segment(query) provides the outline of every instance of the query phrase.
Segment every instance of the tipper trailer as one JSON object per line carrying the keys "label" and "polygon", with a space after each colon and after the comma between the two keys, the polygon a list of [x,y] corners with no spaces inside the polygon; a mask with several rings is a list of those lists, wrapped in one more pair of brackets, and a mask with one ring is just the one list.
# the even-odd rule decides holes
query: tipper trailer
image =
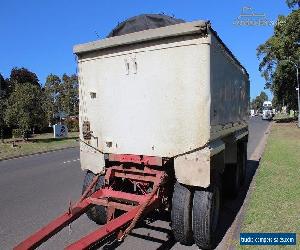
{"label": "tipper trailer", "polygon": [[15,249],[33,249],[84,213],[102,227],[69,246],[68,249],[86,249],[97,244],[106,237],[115,234],[119,240],[123,240],[146,213],[155,210],[168,210],[171,214],[171,226],[175,239],[183,244],[189,245],[195,242],[199,248],[208,249],[214,247],[214,238],[218,223],[221,193],[221,187],[230,195],[235,196],[244,180],[247,158],[249,91],[249,78],[245,69],[221,40],[208,21],[187,22],[162,15],[143,15],[129,19],[117,26],[108,38],[75,46],[74,51],[78,58],[80,144],[81,168],[86,171],[82,198],[65,213],[18,245]]}

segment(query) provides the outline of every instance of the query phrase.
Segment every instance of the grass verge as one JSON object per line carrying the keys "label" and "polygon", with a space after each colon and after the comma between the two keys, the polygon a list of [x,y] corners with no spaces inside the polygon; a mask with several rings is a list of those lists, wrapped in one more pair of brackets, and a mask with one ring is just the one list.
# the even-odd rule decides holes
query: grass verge
{"label": "grass verge", "polygon": [[[79,145],[77,139],[79,134],[75,132],[70,132],[67,138],[63,138],[57,139],[53,138],[53,134],[44,134],[36,135],[32,138],[27,141],[9,139],[4,141],[4,143],[0,142],[0,160],[7,158],[14,157],[36,153],[65,148],[72,147]],[[12,147],[13,140],[17,146]]]}
{"label": "grass verge", "polygon": [[280,113],[276,114],[274,118],[272,119],[278,123],[285,123],[295,121],[297,120],[297,115],[294,115],[294,113],[292,114],[287,114]]}
{"label": "grass verge", "polygon": [[[298,241],[296,246],[300,249],[299,244],[300,222],[300,133],[300,129],[297,128],[295,123],[286,123],[284,124],[273,124],[273,126],[256,176],[255,183],[246,212],[241,232],[296,232]],[[239,249],[255,249],[253,246],[245,247],[239,246]],[[268,249],[268,247],[263,247],[263,249]],[[271,249],[275,249],[273,246]]]}

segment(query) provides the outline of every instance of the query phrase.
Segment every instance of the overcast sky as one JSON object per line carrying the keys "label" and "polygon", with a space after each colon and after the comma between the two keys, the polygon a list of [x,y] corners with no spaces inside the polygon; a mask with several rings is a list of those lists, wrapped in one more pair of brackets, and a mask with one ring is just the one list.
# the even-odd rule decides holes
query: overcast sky
{"label": "overcast sky", "polygon": [[[64,0],[28,0],[24,1],[10,0],[1,0],[0,7],[0,73],[7,78],[12,67],[25,67],[37,74],[43,86],[47,75],[51,73],[58,75],[76,73],[76,67],[75,58],[72,52],[73,45],[99,39],[98,37],[103,38],[120,22],[130,17],[143,13],[164,13],[190,21],[203,19],[211,21],[213,27],[228,47],[249,72],[251,84],[251,98],[255,97],[264,88],[264,80],[260,75],[258,68],[259,61],[256,56],[256,48],[273,34],[273,24],[278,15],[287,15],[290,11],[285,4],[285,0],[238,0],[214,1],[186,0],[182,1],[168,0],[109,0],[70,1]],[[247,20],[252,21],[253,26],[249,26]],[[257,24],[260,19],[260,25]],[[240,20],[245,22],[238,22]]]}

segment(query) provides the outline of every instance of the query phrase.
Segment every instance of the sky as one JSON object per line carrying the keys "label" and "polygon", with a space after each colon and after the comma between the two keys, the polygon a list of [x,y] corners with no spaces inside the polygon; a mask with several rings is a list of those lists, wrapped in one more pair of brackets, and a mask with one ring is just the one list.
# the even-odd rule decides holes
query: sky
{"label": "sky", "polygon": [[[144,13],[165,13],[187,21],[202,20],[210,20],[213,28],[236,57],[247,70],[250,76],[250,94],[252,99],[264,89],[265,82],[258,70],[259,61],[256,55],[256,48],[267,40],[273,33],[273,24],[279,15],[288,15],[290,11],[283,0],[228,0],[224,1],[178,0],[96,0],[83,1],[75,0],[70,1],[64,0],[28,0],[24,1],[18,0],[1,0],[0,5],[0,73],[5,77],[9,77],[10,72],[13,67],[24,67],[36,73],[42,86],[50,73],[60,76],[64,73],[71,74],[76,73],[76,61],[72,50],[74,45],[104,38],[118,23],[130,17]],[[268,21],[268,25],[248,25],[247,20],[255,21],[264,19]],[[252,17],[239,15],[251,13]],[[243,22],[236,22],[240,17]],[[271,98],[271,93],[267,91]]]}

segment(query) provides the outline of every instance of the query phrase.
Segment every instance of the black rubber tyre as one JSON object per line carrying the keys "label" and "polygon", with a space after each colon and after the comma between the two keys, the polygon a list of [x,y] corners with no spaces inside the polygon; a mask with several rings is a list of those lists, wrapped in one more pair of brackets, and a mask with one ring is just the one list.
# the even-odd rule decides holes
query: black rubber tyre
{"label": "black rubber tyre", "polygon": [[240,170],[240,185],[243,185],[245,181],[246,175],[247,157],[247,142],[242,142],[238,143],[238,155],[237,157],[238,163]]}
{"label": "black rubber tyre", "polygon": [[[89,219],[101,225],[105,224],[107,221],[107,211],[106,207],[98,205],[95,205],[89,209],[86,213]],[[85,177],[82,190],[82,195],[91,183],[95,175],[93,172],[89,171],[87,171]],[[98,190],[103,186],[104,182],[104,176],[100,176],[94,188],[94,191]]]}
{"label": "black rubber tyre", "polygon": [[180,184],[181,183],[176,182],[174,188],[173,196],[172,200],[171,221],[171,226],[174,236],[175,240],[179,242],[184,245],[190,245],[193,243],[192,222],[192,201],[193,195],[192,191],[185,186]]}
{"label": "black rubber tyre", "polygon": [[215,244],[215,237],[219,219],[220,207],[221,199],[220,201],[221,196],[220,183],[215,183],[217,184],[212,184],[209,188],[205,189],[197,190],[194,193],[193,203],[192,218],[192,223],[194,238],[196,245],[201,249],[210,249],[214,248]]}
{"label": "black rubber tyre", "polygon": [[240,175],[241,170],[240,166],[237,164],[226,164],[224,173],[223,174],[223,182],[224,192],[227,197],[231,198],[235,198],[237,195],[239,191],[240,187],[240,179],[241,173]]}

